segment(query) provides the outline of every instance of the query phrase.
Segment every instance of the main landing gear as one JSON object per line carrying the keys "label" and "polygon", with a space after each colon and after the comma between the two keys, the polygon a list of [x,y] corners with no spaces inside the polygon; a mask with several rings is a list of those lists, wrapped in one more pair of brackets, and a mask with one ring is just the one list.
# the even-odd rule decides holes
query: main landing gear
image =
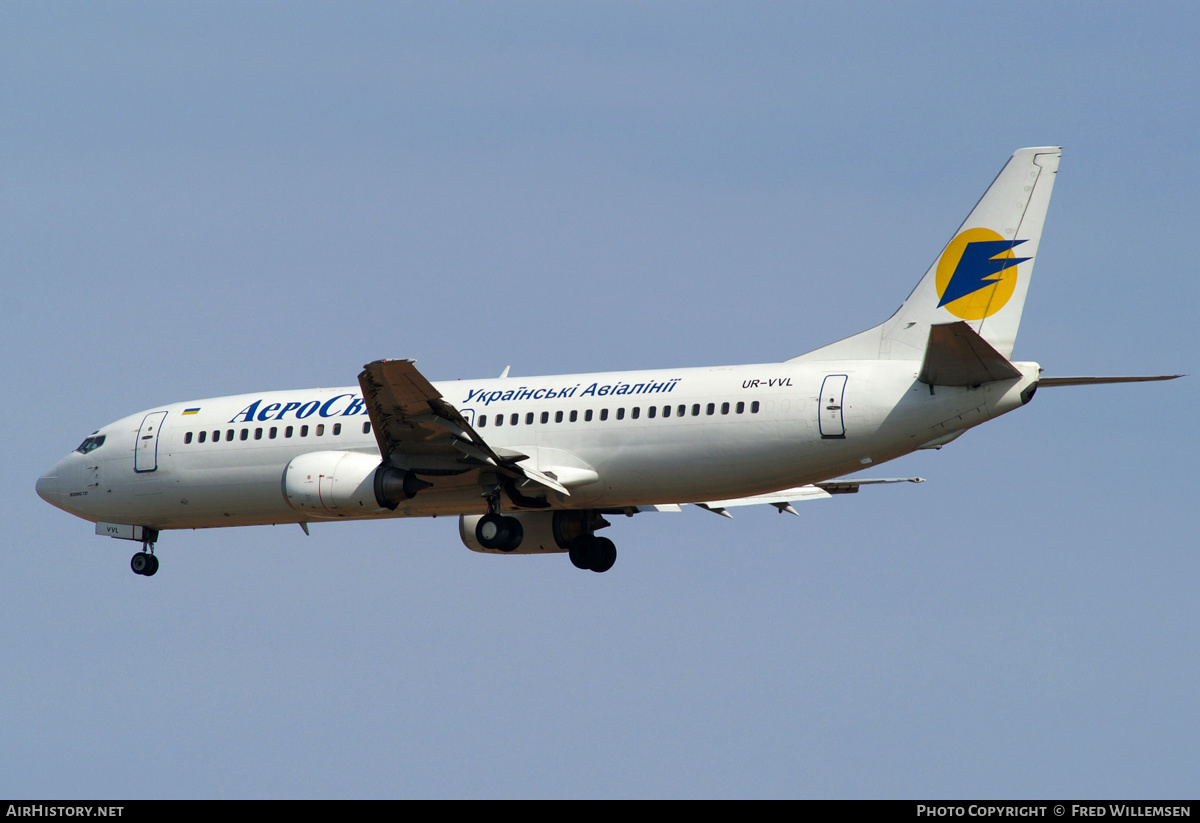
{"label": "main landing gear", "polygon": [[131,559],[130,565],[133,572],[138,575],[147,576],[152,576],[158,571],[159,565],[159,559],[153,554],[154,544],[151,540],[143,540],[143,551],[135,553]]}
{"label": "main landing gear", "polygon": [[476,538],[482,546],[488,549],[510,552],[519,547],[524,535],[524,531],[521,523],[517,518],[501,515],[498,511],[488,513],[481,518],[476,526]]}
{"label": "main landing gear", "polygon": [[584,534],[575,539],[569,546],[569,556],[573,565],[582,570],[589,570],[599,573],[607,572],[615,564],[617,553],[614,543],[606,537],[598,537],[593,534]]}
{"label": "main landing gear", "polygon": [[524,528],[517,518],[501,515],[501,485],[495,477],[490,477],[484,484],[484,495],[489,512],[476,523],[475,534],[476,540],[486,549],[507,552],[515,551],[520,545],[524,536]]}
{"label": "main landing gear", "polygon": [[[595,510],[543,512],[525,512],[518,516],[506,516],[501,513],[501,485],[495,481],[485,483],[483,496],[487,503],[488,512],[475,522],[474,533],[475,542],[486,551],[514,552],[521,546],[527,526],[530,530],[530,539],[538,546],[556,545],[560,549],[566,549],[573,565],[580,569],[603,573],[612,568],[618,553],[611,539],[596,536],[595,531],[610,524]],[[471,545],[464,533],[463,538],[469,548],[478,548]]]}

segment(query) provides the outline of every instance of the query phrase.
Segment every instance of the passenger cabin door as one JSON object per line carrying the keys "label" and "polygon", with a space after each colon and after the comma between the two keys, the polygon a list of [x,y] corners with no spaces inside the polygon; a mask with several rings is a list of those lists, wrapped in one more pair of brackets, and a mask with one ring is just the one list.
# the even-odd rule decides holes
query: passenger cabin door
{"label": "passenger cabin door", "polygon": [[818,406],[819,414],[819,426],[822,439],[836,439],[845,438],[845,430],[843,412],[844,392],[847,380],[847,375],[827,375],[823,382]]}
{"label": "passenger cabin door", "polygon": [[162,423],[168,413],[164,411],[148,414],[144,419],[139,430],[135,453],[134,467],[136,472],[141,473],[153,472],[158,468],[157,461],[157,446]]}

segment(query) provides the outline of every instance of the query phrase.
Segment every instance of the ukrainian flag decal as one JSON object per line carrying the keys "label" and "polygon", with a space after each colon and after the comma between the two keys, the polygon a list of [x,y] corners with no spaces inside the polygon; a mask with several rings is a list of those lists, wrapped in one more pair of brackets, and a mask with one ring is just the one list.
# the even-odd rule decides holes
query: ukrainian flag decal
{"label": "ukrainian flag decal", "polygon": [[1014,292],[1018,274],[1018,265],[1031,259],[1016,256],[1012,249],[1027,241],[1021,240],[1006,240],[997,232],[982,227],[964,230],[949,243],[938,262],[936,273],[936,289],[941,302],[937,304],[963,320],[977,320],[993,315],[1005,306]]}
{"label": "ukrainian flag decal", "polygon": [[200,411],[200,407],[191,408],[186,409],[181,413],[184,415],[191,415],[196,414]]}

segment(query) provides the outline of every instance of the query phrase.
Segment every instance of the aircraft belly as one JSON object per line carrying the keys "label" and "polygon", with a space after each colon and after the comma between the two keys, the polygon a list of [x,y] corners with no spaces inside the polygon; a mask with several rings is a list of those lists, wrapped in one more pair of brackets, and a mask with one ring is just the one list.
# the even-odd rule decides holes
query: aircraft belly
{"label": "aircraft belly", "polygon": [[130,510],[125,519],[133,518],[131,522],[158,528],[193,528],[290,522],[297,522],[302,518],[286,504],[281,491],[282,467],[273,464],[262,466],[240,466],[216,468],[182,469],[178,468],[169,475],[154,479],[154,493],[136,494],[129,499]]}
{"label": "aircraft belly", "polygon": [[797,470],[798,442],[778,427],[771,425],[757,428],[776,430],[766,437],[744,437],[731,428],[704,438],[694,438],[684,434],[671,441],[658,432],[636,445],[597,450],[594,455],[582,455],[595,464],[601,479],[596,504],[613,507],[686,502],[723,496],[739,496],[786,487]]}

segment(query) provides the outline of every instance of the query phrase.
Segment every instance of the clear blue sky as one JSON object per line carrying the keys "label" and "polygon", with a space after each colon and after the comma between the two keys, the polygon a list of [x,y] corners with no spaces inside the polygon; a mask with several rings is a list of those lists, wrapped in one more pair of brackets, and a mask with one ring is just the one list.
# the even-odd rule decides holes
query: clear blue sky
{"label": "clear blue sky", "polygon": [[460,545],[454,520],[427,520],[164,534],[155,579],[128,571],[132,548],[37,500],[34,479],[101,424],[163,402],[259,390],[351,384],[367,360],[414,356],[431,379],[698,365],[781,360],[881,321],[900,303],[1014,148],[1061,143],[1065,152],[1015,355],[1057,374],[1198,372],[1195,339],[1200,13],[1193,4],[336,3],[0,5],[0,255],[4,404],[0,592],[0,796],[45,797],[766,797],[1195,797],[1200,756],[1200,613],[1195,484],[1197,382],[1042,391],[1028,408],[880,471],[930,481],[802,505],[800,518],[742,509],[731,522],[696,509],[616,523],[620,560],[608,575],[581,574],[562,557],[482,557]]}

